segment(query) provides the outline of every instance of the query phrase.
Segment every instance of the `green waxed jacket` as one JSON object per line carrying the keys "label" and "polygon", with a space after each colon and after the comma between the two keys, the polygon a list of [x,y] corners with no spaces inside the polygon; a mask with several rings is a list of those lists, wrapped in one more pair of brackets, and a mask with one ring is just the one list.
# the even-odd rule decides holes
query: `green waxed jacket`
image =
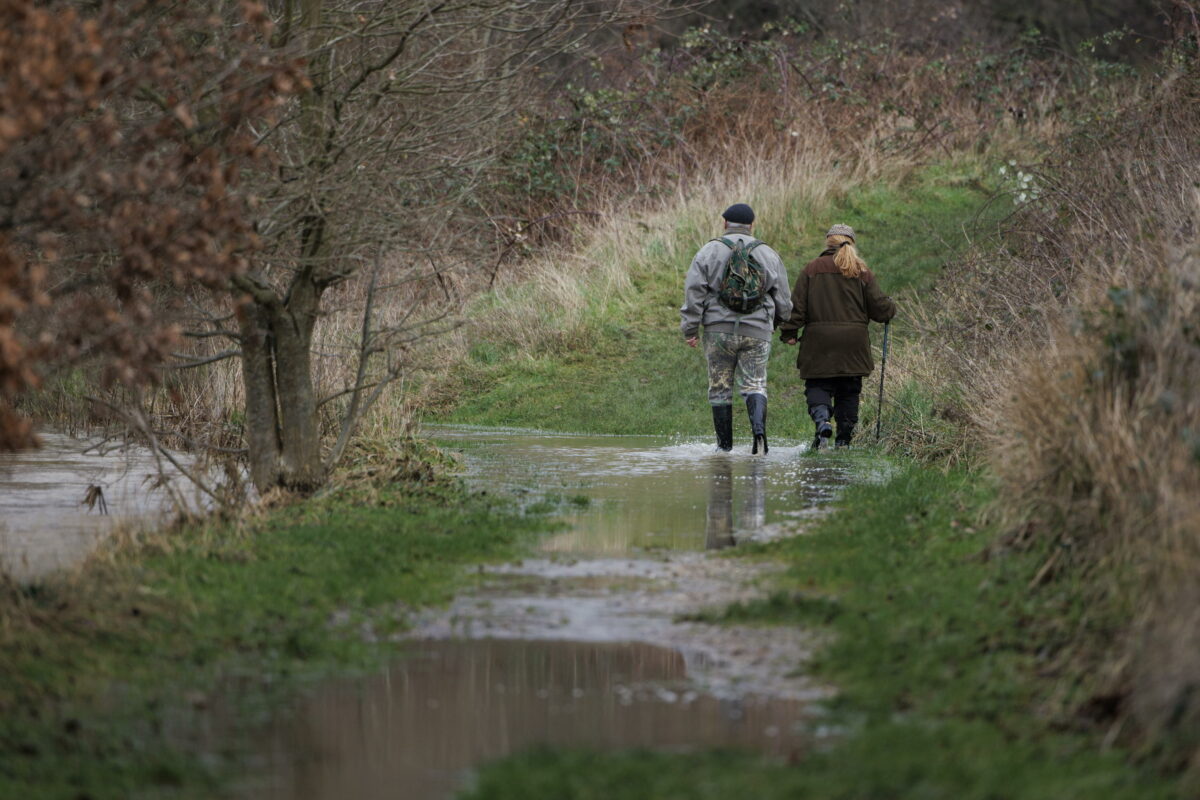
{"label": "green waxed jacket", "polygon": [[783,341],[800,338],[797,366],[803,379],[869,375],[873,369],[868,328],[869,321],[889,322],[897,312],[894,301],[882,293],[873,274],[867,269],[854,279],[843,276],[834,262],[834,250],[828,250],[807,265],[796,280],[792,294],[792,313],[779,329]]}

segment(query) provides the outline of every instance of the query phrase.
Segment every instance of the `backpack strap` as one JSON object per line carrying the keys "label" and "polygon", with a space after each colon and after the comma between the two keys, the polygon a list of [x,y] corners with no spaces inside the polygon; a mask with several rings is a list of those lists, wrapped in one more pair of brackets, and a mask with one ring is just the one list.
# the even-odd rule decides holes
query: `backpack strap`
{"label": "backpack strap", "polygon": [[[717,237],[709,241],[720,242],[732,250],[738,245],[727,237]],[[765,243],[763,242],[752,238],[750,243],[747,247],[747,252],[751,251],[755,248]]]}

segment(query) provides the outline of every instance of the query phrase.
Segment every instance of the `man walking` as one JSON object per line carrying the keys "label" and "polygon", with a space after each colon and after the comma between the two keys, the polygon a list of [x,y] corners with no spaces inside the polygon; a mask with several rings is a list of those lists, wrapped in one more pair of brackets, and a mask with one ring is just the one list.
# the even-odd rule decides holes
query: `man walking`
{"label": "man walking", "polygon": [[685,279],[685,300],[681,309],[681,332],[688,346],[697,347],[702,325],[709,378],[708,396],[713,415],[718,450],[732,450],[732,401],[735,382],[745,400],[753,435],[752,453],[766,454],[767,366],[773,330],[790,317],[791,305],[786,270],[778,253],[752,236],[755,215],[749,205],[738,203],[723,211],[724,235],[705,244],[695,255]]}

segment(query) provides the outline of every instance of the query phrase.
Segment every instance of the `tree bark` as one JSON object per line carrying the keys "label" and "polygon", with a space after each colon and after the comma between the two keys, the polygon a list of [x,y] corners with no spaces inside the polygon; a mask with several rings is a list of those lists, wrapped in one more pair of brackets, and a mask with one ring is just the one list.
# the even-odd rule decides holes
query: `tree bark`
{"label": "tree bark", "polygon": [[317,402],[311,367],[312,338],[321,294],[320,288],[310,279],[300,275],[293,283],[285,300],[280,300],[271,289],[242,282],[243,287],[250,286],[254,290],[240,298],[238,317],[242,341],[242,369],[246,400],[246,432],[251,478],[260,493],[276,487],[305,492],[316,490],[324,480]]}
{"label": "tree bark", "polygon": [[[278,486],[303,493],[317,489],[325,480],[316,397],[311,367],[312,339],[323,287],[313,277],[330,253],[323,210],[318,199],[316,208],[298,222],[300,267],[281,296],[278,288],[250,276],[235,281],[243,349],[243,380],[246,396],[246,432],[251,478],[260,494]],[[328,58],[320,49],[322,0],[300,0],[299,9],[289,0],[285,10],[285,32],[276,43],[285,46],[294,22],[308,35],[315,55],[309,68],[317,79],[312,89],[301,96],[301,123],[305,145],[319,168],[326,142],[325,82]],[[298,9],[299,19],[292,18]]]}
{"label": "tree bark", "polygon": [[245,431],[251,480],[260,493],[279,485],[281,477],[281,443],[278,414],[278,402],[275,381],[275,367],[269,311],[253,300],[238,305],[238,319],[242,342],[242,372],[246,409]]}
{"label": "tree bark", "polygon": [[300,280],[293,286],[285,307],[273,320],[275,348],[275,379],[279,404],[282,447],[280,462],[281,470],[280,483],[290,489],[307,492],[317,489],[324,481],[317,403],[311,369],[312,336],[320,297],[320,291],[309,280]]}

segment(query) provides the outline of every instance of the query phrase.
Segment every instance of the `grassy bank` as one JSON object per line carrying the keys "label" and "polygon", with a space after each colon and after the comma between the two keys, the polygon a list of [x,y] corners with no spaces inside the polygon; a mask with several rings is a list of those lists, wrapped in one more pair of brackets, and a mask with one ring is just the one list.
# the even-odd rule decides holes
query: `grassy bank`
{"label": "grassy bank", "polygon": [[[820,253],[826,228],[835,220],[850,223],[859,233],[861,249],[886,291],[905,297],[927,286],[937,270],[973,237],[986,234],[1004,210],[1003,204],[989,204],[990,189],[981,182],[982,165],[973,160],[886,179],[845,181],[823,174],[799,184],[782,184],[773,172],[723,191],[720,186],[706,188],[707,205],[693,200],[601,237],[582,260],[603,266],[566,275],[543,276],[542,287],[523,286],[482,299],[472,311],[483,334],[464,345],[450,374],[430,392],[438,421],[604,433],[705,434],[710,428],[703,354],[684,346],[677,330],[684,275],[696,248],[719,233],[717,218],[726,201],[748,198],[760,215],[756,233],[783,255],[791,281],[806,262]],[[768,382],[776,436],[807,436],[802,388],[794,369],[795,349],[774,343]],[[566,293],[554,281],[578,281],[570,290],[575,312],[567,314],[555,297]],[[745,422],[738,414],[734,428],[742,435]],[[866,426],[874,409],[864,404]]]}
{"label": "grassy bank", "polygon": [[386,635],[403,627],[413,608],[446,601],[464,584],[466,565],[514,556],[532,535],[551,526],[544,517],[526,517],[442,479],[378,489],[346,489],[300,506],[278,510],[249,525],[199,528],[168,534],[94,562],[78,576],[29,587],[6,586],[0,626],[0,798],[124,798],[136,794],[209,797],[254,752],[246,739],[263,710],[325,674],[366,669],[399,651]]}
{"label": "grassy bank", "polygon": [[1029,578],[1046,559],[1046,551],[991,551],[996,532],[976,523],[991,495],[978,474],[909,466],[884,485],[851,487],[838,509],[809,534],[737,553],[781,560],[789,567],[776,592],[765,600],[710,612],[709,619],[768,624],[798,624],[834,632],[833,643],[819,654],[811,669],[840,688],[829,721],[847,735],[817,742],[788,766],[737,753],[657,754],[538,751],[495,764],[485,771],[470,800],[619,800],[745,796],[760,798],[1044,798],[1050,800],[1113,798],[1166,798],[1180,796],[1169,782],[1131,764],[1120,750],[1105,751],[1095,720],[1054,718],[1038,712],[1051,696],[1064,690],[1054,651],[1024,634],[1032,624],[1053,618],[1063,632],[1084,624],[1099,638],[1121,626],[1120,616],[1087,605],[1081,588],[1060,582],[1031,587]]}

